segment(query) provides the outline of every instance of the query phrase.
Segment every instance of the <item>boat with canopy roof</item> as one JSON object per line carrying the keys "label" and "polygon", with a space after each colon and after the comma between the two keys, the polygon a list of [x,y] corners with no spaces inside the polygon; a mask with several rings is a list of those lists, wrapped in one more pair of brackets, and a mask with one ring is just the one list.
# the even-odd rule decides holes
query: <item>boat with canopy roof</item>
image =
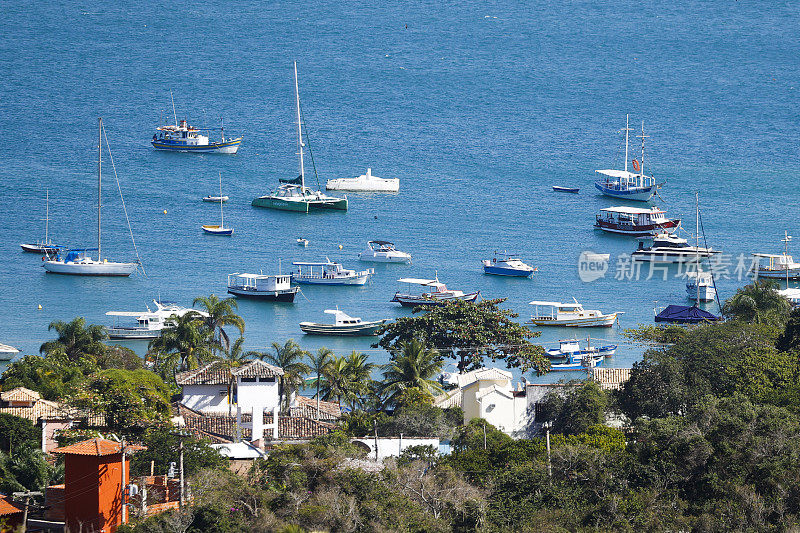
{"label": "boat with canopy roof", "polygon": [[668,219],[664,211],[655,207],[649,208],[639,208],[623,206],[618,206],[601,209],[601,214],[596,215],[595,228],[611,233],[634,236],[645,236],[663,232],[677,227],[681,219]]}
{"label": "boat with canopy roof", "polygon": [[629,135],[630,130],[629,123],[629,115],[626,115],[625,144],[624,170],[609,169],[595,170],[604,177],[595,181],[595,186],[603,195],[622,199],[640,201],[648,201],[656,194],[660,185],[656,184],[655,177],[644,175],[644,139],[648,137],[644,133],[644,123],[642,123],[642,133],[640,137],[642,141],[641,163],[635,159],[632,161],[634,172],[628,171]]}
{"label": "boat with canopy roof", "polygon": [[364,321],[358,317],[352,317],[337,308],[335,309],[329,309],[324,311],[324,313],[334,315],[334,324],[327,324],[308,322],[301,322],[299,325],[302,331],[307,334],[314,335],[346,336],[370,336],[377,335],[378,330],[389,320],[385,319],[374,321]]}
{"label": "boat with canopy roof", "polygon": [[481,291],[477,291],[470,293],[465,293],[459,290],[451,290],[447,288],[445,284],[440,282],[437,275],[434,279],[402,278],[397,282],[421,286],[429,290],[416,294],[402,293],[398,291],[390,301],[399,303],[405,307],[428,306],[441,306],[448,302],[457,300],[473,302],[479,297]]}
{"label": "boat with canopy roof", "polygon": [[292,264],[299,268],[291,274],[292,279],[295,283],[304,284],[327,285],[364,285],[368,280],[370,275],[374,274],[374,269],[370,268],[360,271],[345,268],[339,263],[331,261],[327,257],[325,262],[293,262]]}
{"label": "boat with canopy roof", "polygon": [[157,150],[179,152],[208,153],[236,154],[242,141],[242,137],[225,139],[224,125],[219,128],[221,135],[221,141],[211,141],[209,136],[202,133],[216,130],[216,128],[198,128],[188,125],[186,118],[178,122],[175,110],[174,100],[170,90],[175,124],[158,126],[150,144]]}

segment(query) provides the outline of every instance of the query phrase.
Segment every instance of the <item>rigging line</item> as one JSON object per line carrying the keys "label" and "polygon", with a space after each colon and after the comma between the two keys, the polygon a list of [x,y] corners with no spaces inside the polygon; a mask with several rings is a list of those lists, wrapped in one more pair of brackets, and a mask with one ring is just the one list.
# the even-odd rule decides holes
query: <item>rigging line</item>
{"label": "rigging line", "polygon": [[[711,276],[715,292],[715,298],[720,312],[722,315],[722,306],[720,302],[719,293],[717,289],[716,283],[716,279],[713,272],[713,267],[710,268]],[[703,236],[704,246],[708,249],[707,239],[704,231],[704,227],[702,217],[698,208],[698,219],[700,223],[700,227]],[[699,292],[699,276],[698,274],[697,283],[697,289]],[[709,256],[709,260],[712,258]]]}
{"label": "rigging line", "polygon": [[304,114],[302,110],[302,106],[300,106],[301,119],[302,123],[306,125],[305,137],[306,141],[306,145],[308,148],[309,155],[311,159],[312,165],[314,172],[318,190],[321,190],[321,186],[319,180],[315,163],[312,150],[310,144],[310,139],[308,133],[308,128],[306,120],[305,122]]}
{"label": "rigging line", "polygon": [[103,134],[106,144],[107,150],[114,174],[123,209],[131,238],[134,248],[139,266],[141,269],[143,274],[146,278],[148,277],[140,257],[133,233],[125,203],[113,158],[107,138],[107,133],[103,124]]}

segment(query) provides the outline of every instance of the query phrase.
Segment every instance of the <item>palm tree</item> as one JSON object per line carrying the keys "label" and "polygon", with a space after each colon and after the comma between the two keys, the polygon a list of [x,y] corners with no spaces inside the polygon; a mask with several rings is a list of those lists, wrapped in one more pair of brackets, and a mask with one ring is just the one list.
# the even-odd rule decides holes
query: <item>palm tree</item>
{"label": "palm tree", "polygon": [[230,345],[226,351],[223,360],[229,368],[241,366],[254,357],[252,355],[258,353],[251,351],[244,352],[243,345],[245,338],[241,336]]}
{"label": "palm tree", "polygon": [[194,369],[213,357],[215,350],[221,348],[218,341],[214,338],[212,332],[204,326],[201,315],[196,312],[188,312],[182,316],[173,318],[174,326],[163,330],[161,336],[149,342],[148,351],[156,354],[155,359],[163,365],[171,367],[172,371]]}
{"label": "palm tree", "polygon": [[345,357],[335,357],[327,367],[323,375],[320,393],[325,400],[336,400],[340,407],[343,401],[354,409],[363,404],[363,395],[369,391],[371,383],[371,374],[376,365],[368,362],[365,354],[355,351]]}
{"label": "palm tree", "polygon": [[234,297],[219,299],[216,295],[212,294],[207,297],[199,297],[194,299],[193,306],[200,304],[204,309],[208,316],[203,318],[204,323],[218,340],[223,349],[227,351],[230,347],[230,340],[228,334],[224,331],[224,326],[231,325],[237,328],[242,335],[245,328],[245,324],[242,318],[238,315],[234,313],[234,309],[238,309],[238,305]]}
{"label": "palm tree", "polygon": [[71,362],[77,362],[87,356],[95,357],[103,353],[106,348],[102,341],[108,338],[105,327],[98,325],[87,325],[84,317],[77,317],[70,322],[54,321],[49,324],[48,330],[55,330],[58,335],[57,339],[45,342],[40,347],[40,353],[61,357]]}
{"label": "palm tree", "polygon": [[323,374],[324,375],[334,356],[333,352],[329,348],[322,347],[317,351],[316,355],[308,354],[307,356],[311,364],[309,368],[316,376],[309,385],[316,387],[316,404],[315,419],[319,419],[320,399],[320,387]]}
{"label": "palm tree", "polygon": [[724,303],[722,309],[723,315],[757,324],[782,322],[788,316],[791,306],[787,299],[774,290],[778,287],[776,281],[761,279],[739,289],[735,295]]}
{"label": "palm tree", "polygon": [[442,371],[443,363],[441,355],[435,350],[429,349],[419,340],[414,339],[409,342],[401,343],[399,353],[393,354],[390,362],[383,367],[384,382],[381,389],[387,396],[387,403],[396,404],[398,400],[404,391],[411,388],[416,388],[424,392],[433,395],[443,390],[434,378]]}
{"label": "palm tree", "polygon": [[311,368],[301,361],[308,355],[294,340],[288,339],[283,346],[276,342],[271,343],[275,353],[266,352],[256,353],[257,357],[283,369],[284,373],[279,379],[279,393],[284,412],[289,410],[289,404],[292,394],[298,390],[303,382],[303,376],[311,372]]}

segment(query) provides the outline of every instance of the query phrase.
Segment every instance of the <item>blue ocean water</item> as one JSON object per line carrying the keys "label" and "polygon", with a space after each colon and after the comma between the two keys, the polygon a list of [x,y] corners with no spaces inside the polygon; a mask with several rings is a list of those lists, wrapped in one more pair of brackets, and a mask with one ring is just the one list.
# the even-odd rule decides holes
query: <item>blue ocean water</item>
{"label": "blue ocean water", "polygon": [[[0,109],[6,142],[0,173],[5,192],[0,199],[6,230],[0,242],[0,292],[4,306],[0,340],[34,354],[48,337],[47,324],[79,315],[108,325],[107,310],[141,310],[153,297],[188,305],[196,295],[224,294],[228,272],[287,269],[291,260],[338,260],[353,268],[368,239],[388,239],[415,256],[412,266],[378,266],[373,282],[364,287],[306,288],[293,306],[241,301],[238,309],[247,322],[246,347],[255,350],[293,337],[310,350],[325,345],[342,354],[358,348],[380,364],[388,357],[365,340],[304,337],[296,324],[302,320],[325,320],[322,310],[336,306],[365,320],[400,316],[409,312],[389,302],[402,276],[438,277],[452,287],[507,299],[506,305],[527,319],[530,300],[579,300],[589,308],[624,311],[622,327],[652,322],[653,306],[686,302],[682,280],[615,280],[613,258],[636,249],[636,240],[600,234],[591,228],[598,209],[620,203],[595,194],[594,169],[621,167],[624,147],[619,133],[628,112],[636,129],[646,122],[646,170],[667,181],[660,204],[694,231],[694,193],[699,191],[708,243],[733,258],[743,253],[779,251],[784,230],[797,235],[797,136],[800,72],[797,32],[786,31],[800,20],[800,5],[792,2],[528,2],[418,2],[347,3],[327,1],[182,4],[170,2],[3,4],[0,26]],[[145,272],[128,279],[74,278],[44,274],[39,256],[21,253],[19,244],[42,238],[45,190],[49,190],[52,239],[65,245],[94,245],[96,226],[96,125],[103,117]],[[350,211],[304,215],[252,208],[250,200],[273,189],[279,178],[297,176],[292,67],[298,61],[301,99],[319,178],[355,176],[371,167],[376,176],[401,178],[397,195],[350,195]],[[245,136],[236,156],[159,153],[148,143],[162,116],[171,117],[170,91],[174,92],[177,115],[195,125],[216,126],[224,119],[227,133]],[[109,163],[105,165],[103,241],[108,258],[127,259],[134,255]],[[484,276],[479,263],[496,250],[512,250],[540,269],[532,281]],[[217,190],[217,172],[223,176],[226,222],[236,229],[232,239],[202,235],[199,225],[218,222],[218,209],[199,200]],[[578,254],[584,250],[613,254],[607,277],[586,284],[578,278]],[[642,348],[623,343],[609,365],[627,367],[641,356]],[[729,297],[745,280],[719,279],[721,297]],[[573,332],[545,329],[540,341],[551,344]],[[591,336],[622,342],[618,329],[591,331]],[[553,184],[582,187],[576,196],[550,192]],[[305,250],[294,243],[301,235],[311,241]]]}

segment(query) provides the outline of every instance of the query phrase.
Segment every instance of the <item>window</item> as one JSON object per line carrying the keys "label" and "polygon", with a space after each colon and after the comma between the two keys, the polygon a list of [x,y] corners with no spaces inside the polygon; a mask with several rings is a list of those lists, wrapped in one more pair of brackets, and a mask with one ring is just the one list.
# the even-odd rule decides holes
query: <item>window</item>
{"label": "window", "polygon": [[256,382],[256,378],[254,377],[243,377],[245,378],[241,378],[241,382],[246,383],[252,383]]}
{"label": "window", "polygon": [[276,378],[272,377],[261,377],[263,378],[258,378],[258,381],[263,383],[267,383],[274,382]]}

